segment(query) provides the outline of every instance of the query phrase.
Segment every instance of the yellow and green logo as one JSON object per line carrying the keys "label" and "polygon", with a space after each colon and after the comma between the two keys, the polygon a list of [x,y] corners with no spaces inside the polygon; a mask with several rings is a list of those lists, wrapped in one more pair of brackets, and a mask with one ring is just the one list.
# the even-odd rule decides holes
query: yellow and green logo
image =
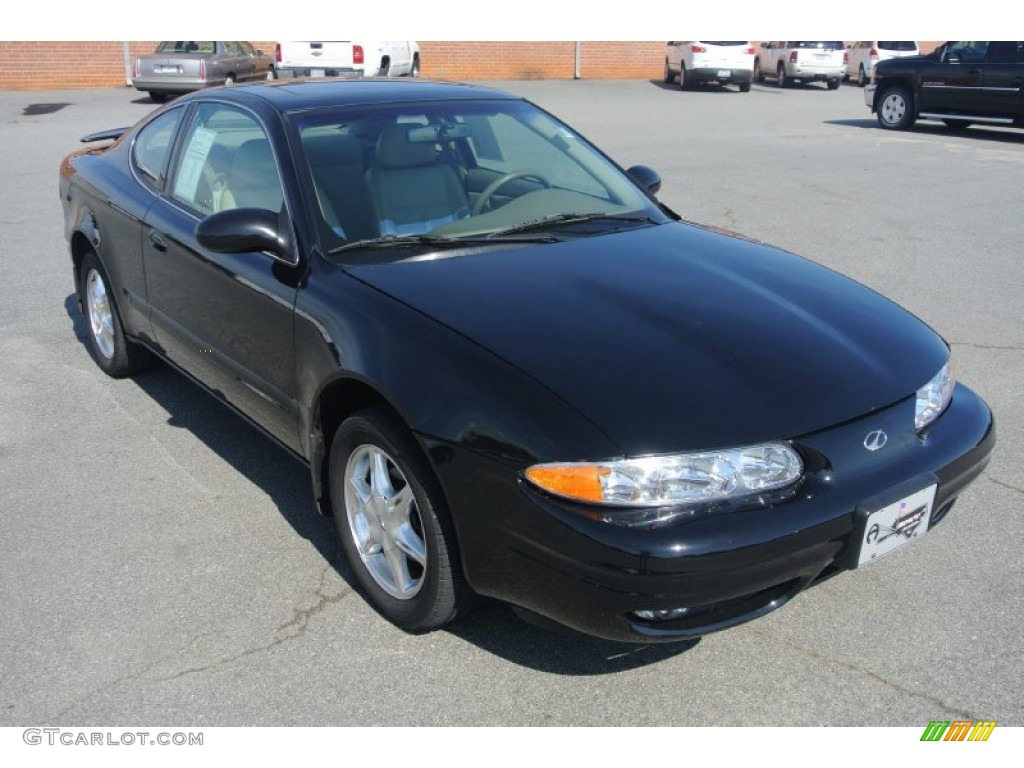
{"label": "yellow and green logo", "polygon": [[996,721],[930,721],[921,737],[920,741],[987,741],[997,724]]}

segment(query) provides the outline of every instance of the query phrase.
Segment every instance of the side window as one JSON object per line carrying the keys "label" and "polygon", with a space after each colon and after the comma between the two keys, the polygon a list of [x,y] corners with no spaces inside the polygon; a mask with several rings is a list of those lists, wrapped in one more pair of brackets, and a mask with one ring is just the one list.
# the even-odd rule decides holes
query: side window
{"label": "side window", "polygon": [[230,41],[223,43],[229,56],[244,56],[246,53],[238,41]]}
{"label": "side window", "polygon": [[250,43],[242,41],[238,43],[243,55],[256,55],[256,50]]}
{"label": "side window", "polygon": [[176,108],[165,113],[151,122],[140,131],[135,140],[132,152],[132,162],[141,177],[157,191],[162,190],[167,173],[167,166],[173,143],[184,109]]}
{"label": "side window", "polygon": [[990,60],[999,63],[1020,63],[1024,62],[1024,42],[1016,41],[995,41],[990,44],[989,51]]}
{"label": "side window", "polygon": [[170,195],[202,216],[234,208],[260,208],[276,212],[280,211],[283,201],[282,185],[270,143],[263,128],[249,113],[223,104],[203,103],[198,108],[183,142]]}
{"label": "side window", "polygon": [[947,50],[946,55],[947,60],[951,57],[957,57],[963,62],[980,62],[985,60],[989,43],[986,41],[958,41],[951,44]]}

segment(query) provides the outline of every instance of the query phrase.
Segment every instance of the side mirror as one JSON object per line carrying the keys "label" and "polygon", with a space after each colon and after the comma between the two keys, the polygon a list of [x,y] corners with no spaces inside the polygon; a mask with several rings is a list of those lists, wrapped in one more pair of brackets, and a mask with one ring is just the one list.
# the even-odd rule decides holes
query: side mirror
{"label": "side mirror", "polygon": [[240,208],[222,211],[209,215],[197,224],[195,232],[198,243],[210,251],[227,254],[260,251],[266,251],[278,260],[293,266],[298,263],[295,255],[287,219],[283,211],[279,213],[257,208]]}
{"label": "side mirror", "polygon": [[631,178],[652,195],[656,195],[660,189],[662,181],[660,175],[653,169],[644,165],[637,165],[628,169],[627,172]]}

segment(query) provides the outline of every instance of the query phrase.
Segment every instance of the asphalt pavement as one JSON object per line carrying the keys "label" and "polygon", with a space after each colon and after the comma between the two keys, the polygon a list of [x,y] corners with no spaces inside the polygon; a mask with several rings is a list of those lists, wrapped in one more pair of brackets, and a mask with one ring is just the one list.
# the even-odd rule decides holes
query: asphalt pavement
{"label": "asphalt pavement", "polygon": [[0,257],[4,273],[0,325],[0,725],[567,725],[925,725],[931,720],[982,719],[1024,726],[1022,523],[1024,412],[1024,265],[1020,250],[1024,132],[976,127],[958,134],[927,122],[904,134],[878,129],[857,87],[718,89],[686,92],[649,81],[537,81],[493,83],[526,96],[566,120],[624,166],[647,163],[663,175],[662,200],[689,219],[738,231],[838,269],[901,303],[936,328],[952,345],[956,375],[986,398],[997,416],[999,443],[991,465],[942,524],[913,545],[869,567],[828,580],[765,618],[687,645],[622,645],[559,634],[524,624],[502,605],[491,604],[447,630],[407,635],[376,615],[348,583],[328,523],[314,514],[307,470],[185,379],[165,368],[128,380],[110,380],[90,361],[76,308],[57,186],[59,160],[88,132],[133,123],[157,106],[132,89],[0,93]]}

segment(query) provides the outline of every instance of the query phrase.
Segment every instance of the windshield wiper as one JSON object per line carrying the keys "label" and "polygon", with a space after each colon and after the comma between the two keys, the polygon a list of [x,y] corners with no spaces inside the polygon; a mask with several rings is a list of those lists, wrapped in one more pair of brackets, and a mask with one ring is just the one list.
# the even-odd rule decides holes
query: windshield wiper
{"label": "windshield wiper", "polygon": [[450,249],[464,248],[475,245],[493,245],[504,242],[517,243],[547,243],[557,241],[553,236],[522,237],[466,236],[390,235],[376,238],[347,243],[329,250],[327,256],[349,251],[395,248],[424,247],[422,246]]}
{"label": "windshield wiper", "polygon": [[504,229],[496,231],[487,237],[500,237],[511,234],[541,229],[552,225],[584,223],[594,221],[607,221],[631,223],[643,223],[658,224],[663,222],[648,215],[603,213],[595,213],[565,213],[555,214],[532,220]]}

